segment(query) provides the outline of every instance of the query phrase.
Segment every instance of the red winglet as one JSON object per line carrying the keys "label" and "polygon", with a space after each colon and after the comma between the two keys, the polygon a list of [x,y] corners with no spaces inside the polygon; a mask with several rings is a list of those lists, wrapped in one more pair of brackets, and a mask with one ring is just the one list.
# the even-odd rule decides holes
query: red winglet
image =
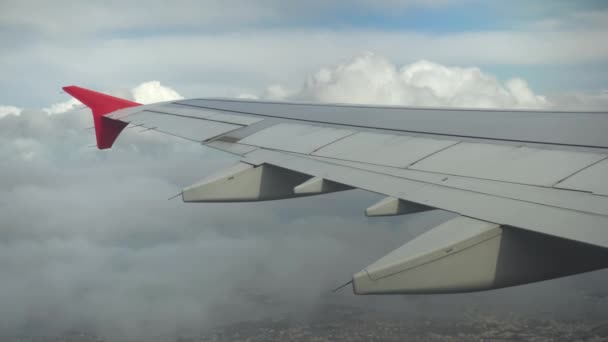
{"label": "red winglet", "polygon": [[110,148],[120,133],[127,125],[127,123],[109,118],[104,115],[108,114],[117,110],[141,105],[138,103],[97,92],[76,86],[67,86],[62,89],[80,101],[92,110],[97,143],[98,149],[105,149]]}

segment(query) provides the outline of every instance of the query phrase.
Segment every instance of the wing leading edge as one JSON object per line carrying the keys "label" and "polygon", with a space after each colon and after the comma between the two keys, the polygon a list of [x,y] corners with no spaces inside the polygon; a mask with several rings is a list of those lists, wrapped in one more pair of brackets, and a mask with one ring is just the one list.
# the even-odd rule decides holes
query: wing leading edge
{"label": "wing leading edge", "polygon": [[[220,100],[186,100],[142,106],[136,103],[70,85],[64,89],[93,110],[98,148],[109,148],[125,126],[131,124],[194,141],[242,157],[238,165],[181,190],[183,202],[236,202],[272,200],[314,195],[357,188],[386,195],[385,199],[364,211],[369,217],[407,214],[434,209],[447,210],[460,215],[423,234],[353,275],[353,289],[356,294],[447,293],[485,290],[534,282],[608,267],[608,197],[604,196],[607,182],[600,176],[608,163],[608,140],[590,133],[578,142],[571,132],[588,126],[599,132],[608,130],[608,115],[601,113],[512,112],[486,111],[491,118],[499,118],[499,126],[494,126],[495,134],[488,134],[489,123],[480,110],[460,111],[436,109],[428,111],[416,108],[301,104]],[[462,119],[482,118],[485,132],[463,132],[463,121],[456,124],[453,133],[445,125],[434,130],[433,120],[425,120],[424,112],[431,118],[458,116]],[[500,131],[501,126],[512,118],[511,125],[538,125],[543,119],[555,132],[556,138],[541,132],[537,141],[525,129],[514,133]],[[364,112],[372,113],[378,122],[372,125]],[[562,127],[580,121],[576,127]]]}

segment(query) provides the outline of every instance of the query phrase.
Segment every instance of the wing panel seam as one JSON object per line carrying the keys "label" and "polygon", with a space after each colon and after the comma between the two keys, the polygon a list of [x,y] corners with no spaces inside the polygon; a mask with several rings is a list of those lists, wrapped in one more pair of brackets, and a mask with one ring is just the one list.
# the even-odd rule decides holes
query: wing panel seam
{"label": "wing panel seam", "polygon": [[463,142],[461,141],[456,141],[456,142],[450,145],[433,152],[411,163],[405,167],[405,169],[409,169],[414,166],[418,163],[428,158],[441,152],[451,148]]}
{"label": "wing panel seam", "polygon": [[[578,174],[579,173],[583,172],[583,171],[592,167],[598,164],[599,163],[604,161],[608,159],[608,156],[605,157],[591,164],[586,166],[581,169],[576,171],[560,180],[553,184],[552,187],[559,188],[557,185]],[[574,189],[577,191],[580,191],[578,190]]]}

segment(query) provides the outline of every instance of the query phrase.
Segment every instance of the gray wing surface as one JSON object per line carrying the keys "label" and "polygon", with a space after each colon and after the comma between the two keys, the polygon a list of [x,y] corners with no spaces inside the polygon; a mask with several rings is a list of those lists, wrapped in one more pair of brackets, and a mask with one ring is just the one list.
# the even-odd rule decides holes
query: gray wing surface
{"label": "gray wing surface", "polygon": [[181,198],[186,202],[235,202],[273,200],[314,195],[357,188],[384,195],[384,199],[364,210],[367,216],[400,215],[435,209],[457,213],[457,217],[428,231],[353,275],[353,289],[359,294],[421,293],[446,293],[484,290],[522,284],[608,267],[608,133],[608,113],[594,112],[511,111],[310,104],[210,99],[191,99],[120,109],[105,116],[110,119],[180,137],[239,156],[241,161],[230,168],[183,189]]}

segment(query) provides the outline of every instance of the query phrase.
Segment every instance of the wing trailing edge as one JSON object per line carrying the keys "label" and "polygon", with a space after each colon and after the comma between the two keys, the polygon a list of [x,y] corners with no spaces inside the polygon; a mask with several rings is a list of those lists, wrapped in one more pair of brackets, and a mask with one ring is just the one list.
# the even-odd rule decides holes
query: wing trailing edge
{"label": "wing trailing edge", "polygon": [[111,147],[118,136],[128,123],[106,117],[105,115],[120,109],[142,105],[138,103],[76,86],[67,86],[62,89],[91,109],[93,114],[97,145],[98,149],[106,149]]}

